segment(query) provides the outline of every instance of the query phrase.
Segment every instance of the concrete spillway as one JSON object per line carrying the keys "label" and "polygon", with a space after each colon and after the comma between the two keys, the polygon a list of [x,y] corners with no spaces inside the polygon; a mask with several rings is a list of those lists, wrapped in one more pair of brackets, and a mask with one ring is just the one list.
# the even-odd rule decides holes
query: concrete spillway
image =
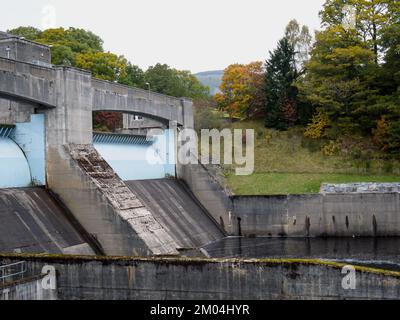
{"label": "concrete spillway", "polygon": [[161,225],[166,228],[177,243],[183,248],[197,248],[212,242],[223,238],[224,234],[216,223],[197,202],[181,183],[175,180],[169,179],[163,179],[159,180],[128,181],[127,184],[136,195],[150,208]]}
{"label": "concrete spillway", "polygon": [[0,190],[0,252],[42,253],[89,254],[93,253],[92,249],[87,245],[82,237],[65,215],[63,211],[44,188],[23,188],[21,189],[4,189]]}

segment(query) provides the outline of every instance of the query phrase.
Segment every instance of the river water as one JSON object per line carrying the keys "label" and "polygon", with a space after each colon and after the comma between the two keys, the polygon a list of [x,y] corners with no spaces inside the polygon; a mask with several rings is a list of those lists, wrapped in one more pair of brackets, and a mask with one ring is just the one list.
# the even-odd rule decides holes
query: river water
{"label": "river water", "polygon": [[286,258],[319,259],[343,262],[358,265],[362,265],[393,270],[400,271],[400,238],[302,238],[227,238],[203,247],[212,258]]}

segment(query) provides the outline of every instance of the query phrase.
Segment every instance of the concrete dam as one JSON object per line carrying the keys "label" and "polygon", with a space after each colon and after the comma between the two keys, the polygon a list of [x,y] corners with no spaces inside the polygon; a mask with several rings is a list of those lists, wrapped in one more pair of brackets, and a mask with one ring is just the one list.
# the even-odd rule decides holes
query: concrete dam
{"label": "concrete dam", "polygon": [[[400,206],[399,193],[394,191],[359,193],[350,192],[256,197],[241,197],[230,194],[221,183],[214,167],[176,162],[176,152],[185,142],[177,140],[177,132],[193,128],[193,105],[189,99],[172,97],[93,78],[90,72],[66,66],[52,66],[50,47],[0,32],[0,300],[93,299],[247,299],[398,299],[400,275],[395,252],[381,250],[388,247],[394,248],[400,235]],[[121,130],[111,133],[93,131],[93,115],[95,111],[123,112],[124,124]],[[353,264],[360,284],[354,291],[342,289],[342,269],[349,263]],[[145,135],[150,128],[160,129],[159,134]]]}

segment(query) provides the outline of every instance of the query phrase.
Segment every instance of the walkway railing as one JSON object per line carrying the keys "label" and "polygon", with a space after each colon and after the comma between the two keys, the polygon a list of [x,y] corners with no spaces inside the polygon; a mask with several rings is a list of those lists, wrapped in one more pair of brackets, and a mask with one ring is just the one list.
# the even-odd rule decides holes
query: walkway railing
{"label": "walkway railing", "polygon": [[27,265],[25,261],[15,263],[11,264],[5,265],[0,266],[0,284],[5,284],[9,282],[13,281],[17,279],[23,279],[25,273],[26,273],[27,269]]}

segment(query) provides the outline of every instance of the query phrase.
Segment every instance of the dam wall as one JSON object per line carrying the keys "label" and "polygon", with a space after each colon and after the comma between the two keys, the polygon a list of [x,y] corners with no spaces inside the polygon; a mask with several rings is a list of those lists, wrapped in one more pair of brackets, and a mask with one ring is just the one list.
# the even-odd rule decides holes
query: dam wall
{"label": "dam wall", "polygon": [[228,234],[232,235],[236,233],[236,224],[232,216],[232,202],[229,193],[222,186],[215,175],[211,173],[209,169],[199,163],[200,164],[192,164],[184,165],[177,163],[177,177],[186,184],[189,189],[210,215]]}
{"label": "dam wall", "polygon": [[344,193],[338,194],[285,195],[281,196],[235,196],[231,198],[233,207],[233,217],[238,221],[240,234],[244,236],[270,236],[307,237],[377,237],[400,236],[400,193]]}
{"label": "dam wall", "polygon": [[347,275],[342,273],[345,264],[314,260],[232,260],[177,259],[169,258],[146,259],[142,258],[98,258],[65,256],[4,256],[0,257],[0,263],[26,260],[31,273],[39,273],[45,265],[54,267],[57,275],[56,282],[58,300],[176,300],[181,299],[190,300],[194,299],[217,300],[260,300],[283,299],[299,300],[326,299],[400,299],[400,273],[359,267],[355,267],[355,288],[349,289],[343,285],[343,280]]}

